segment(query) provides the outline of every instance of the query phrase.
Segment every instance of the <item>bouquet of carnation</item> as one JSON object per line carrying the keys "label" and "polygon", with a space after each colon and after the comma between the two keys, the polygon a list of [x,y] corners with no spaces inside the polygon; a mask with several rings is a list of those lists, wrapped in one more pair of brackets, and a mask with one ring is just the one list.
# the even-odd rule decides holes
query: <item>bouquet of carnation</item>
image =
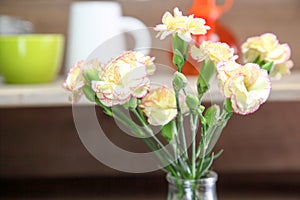
{"label": "bouquet of carnation", "polygon": [[[154,28],[161,39],[172,36],[173,63],[177,69],[172,80],[172,87],[162,86],[152,88],[149,76],[155,73],[154,57],[144,55],[135,51],[127,51],[105,64],[98,61],[88,62],[80,61],[71,69],[63,86],[71,92],[70,98],[75,103],[83,93],[86,98],[100,106],[106,114],[130,129],[134,135],[140,136],[152,150],[163,149],[157,155],[168,174],[168,179],[178,186],[176,194],[169,194],[169,199],[200,199],[199,192],[193,189],[200,183],[195,180],[201,180],[211,176],[211,169],[213,162],[222,152],[213,152],[214,147],[223,129],[233,113],[245,115],[255,112],[268,99],[271,89],[271,83],[270,78],[278,79],[290,73],[293,63],[290,59],[290,47],[286,44],[280,44],[274,34],[268,33],[247,39],[241,46],[244,64],[237,63],[238,56],[234,54],[234,50],[225,43],[209,41],[204,41],[197,45],[193,40],[193,35],[205,35],[210,28],[203,19],[192,16],[183,16],[179,9],[175,7],[173,15],[167,11],[164,15],[161,23]],[[186,88],[188,81],[182,70],[189,55],[201,64],[197,82],[197,93],[189,93]],[[209,90],[211,83],[215,77],[218,81],[218,87],[224,97],[223,106],[213,105],[206,107],[202,104],[203,97]],[[153,131],[152,127],[160,127],[162,137],[158,137]],[[184,189],[187,180],[193,180],[190,191]],[[186,139],[187,131],[192,137],[189,151]],[[124,114],[123,109],[132,113],[135,119],[130,118]],[[165,143],[171,144],[172,150],[165,149]],[[187,119],[189,124],[188,128],[183,125]],[[113,106],[118,112],[112,111]]]}

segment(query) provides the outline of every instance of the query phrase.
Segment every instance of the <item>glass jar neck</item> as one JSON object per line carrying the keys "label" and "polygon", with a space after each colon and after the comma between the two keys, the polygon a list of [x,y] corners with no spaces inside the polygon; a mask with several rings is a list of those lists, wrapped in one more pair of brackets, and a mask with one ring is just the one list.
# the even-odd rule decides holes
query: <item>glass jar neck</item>
{"label": "glass jar neck", "polygon": [[166,177],[169,184],[168,195],[168,200],[217,200],[216,189],[217,174],[215,172],[211,171],[210,171],[207,176],[207,177],[196,180],[187,180],[174,177],[169,174]]}
{"label": "glass jar neck", "polygon": [[210,171],[206,177],[195,180],[193,179],[184,179],[175,177],[168,173],[166,178],[169,184],[173,184],[176,185],[179,183],[183,186],[189,187],[192,185],[196,185],[194,184],[205,186],[213,186],[215,185],[218,178],[218,176],[216,172],[212,171]]}

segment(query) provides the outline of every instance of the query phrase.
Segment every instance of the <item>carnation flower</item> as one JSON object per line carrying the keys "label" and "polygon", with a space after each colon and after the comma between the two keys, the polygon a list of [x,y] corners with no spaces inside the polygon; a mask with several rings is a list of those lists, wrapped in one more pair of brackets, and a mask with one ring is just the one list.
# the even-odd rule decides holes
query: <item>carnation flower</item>
{"label": "carnation flower", "polygon": [[286,61],[286,62],[274,65],[274,67],[271,73],[270,72],[270,77],[271,77],[276,80],[278,80],[282,78],[282,77],[290,74],[290,71],[294,64],[293,61],[290,60]]}
{"label": "carnation flower", "polygon": [[289,60],[291,55],[291,50],[288,44],[280,44],[275,34],[267,33],[260,36],[248,38],[246,42],[242,44],[242,51],[245,62],[256,62],[259,57],[259,61],[268,62],[273,62],[274,64],[273,68],[274,72],[271,71],[270,77],[278,79],[285,75],[289,74],[290,70],[293,66],[293,61]]}
{"label": "carnation flower", "polygon": [[233,62],[226,63],[221,63],[217,66],[218,78],[220,81],[221,90],[225,97],[231,99],[232,107],[235,113],[244,115],[252,113],[256,111],[267,99],[270,93],[271,88],[271,84],[266,70],[261,69],[259,65],[253,63],[249,63],[245,65],[234,64]]}
{"label": "carnation flower", "polygon": [[150,87],[150,80],[148,76],[154,73],[155,67],[153,62],[154,58],[153,57],[145,56],[139,52],[129,51],[125,51],[122,55],[111,61],[105,66],[104,66],[103,70],[99,75],[99,81],[92,81],[92,88],[96,93],[98,98],[102,104],[109,107],[120,104],[120,105],[125,103],[129,101],[131,97],[141,98],[146,95]]}
{"label": "carnation flower", "polygon": [[200,18],[196,18],[192,15],[187,16],[183,16],[181,11],[176,7],[174,10],[174,15],[173,17],[171,13],[167,12],[163,15],[162,22],[164,24],[160,24],[155,27],[154,30],[159,31],[158,36],[160,36],[160,39],[163,39],[169,35],[174,33],[178,33],[178,36],[183,40],[189,43],[192,39],[191,34],[198,35],[202,35],[206,34],[210,27],[204,24],[206,23],[204,19]]}
{"label": "carnation flower", "polygon": [[203,41],[200,46],[200,48],[197,48],[194,44],[191,48],[191,54],[192,58],[200,62],[208,58],[216,63],[221,62],[223,62],[231,60],[236,60],[238,56],[234,56],[234,49],[229,47],[226,43],[217,42],[207,41]]}
{"label": "carnation flower", "polygon": [[173,90],[169,88],[165,87],[162,86],[154,89],[149,92],[145,97],[143,97],[141,102],[139,106],[147,117],[148,117],[148,120],[149,124],[158,126],[159,125],[164,125],[168,123],[173,119],[175,118],[177,114],[176,101],[175,94]]}
{"label": "carnation flower", "polygon": [[84,78],[81,69],[84,63],[84,61],[79,61],[71,68],[64,83],[63,82],[63,87],[71,92],[69,99],[71,102],[76,103],[82,95],[82,88],[85,84]]}

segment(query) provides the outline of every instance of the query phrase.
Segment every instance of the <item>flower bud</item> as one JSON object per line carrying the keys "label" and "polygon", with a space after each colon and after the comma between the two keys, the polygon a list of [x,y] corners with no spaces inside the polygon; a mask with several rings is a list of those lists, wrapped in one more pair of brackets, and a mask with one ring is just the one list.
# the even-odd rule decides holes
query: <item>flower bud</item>
{"label": "flower bud", "polygon": [[216,123],[220,115],[220,109],[218,105],[213,105],[209,107],[205,113],[205,115],[204,115],[207,121],[207,123],[210,127],[211,125]]}
{"label": "flower bud", "polygon": [[176,92],[177,92],[186,87],[187,83],[188,82],[186,76],[181,73],[177,71],[177,72],[174,73],[173,83],[173,87]]}
{"label": "flower bud", "polygon": [[197,110],[199,107],[199,100],[196,96],[189,94],[187,94],[186,97],[186,103],[188,107],[191,111],[197,111]]}

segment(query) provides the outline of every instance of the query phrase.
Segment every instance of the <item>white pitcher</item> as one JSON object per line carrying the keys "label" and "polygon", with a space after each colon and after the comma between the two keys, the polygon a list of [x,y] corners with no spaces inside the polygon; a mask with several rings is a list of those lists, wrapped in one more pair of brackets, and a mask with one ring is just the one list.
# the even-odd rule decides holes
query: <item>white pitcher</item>
{"label": "white pitcher", "polygon": [[98,46],[97,54],[98,58],[103,63],[118,55],[125,50],[130,50],[126,48],[126,42],[124,32],[128,32],[134,38],[135,48],[133,49],[141,49],[143,53],[148,54],[151,43],[151,36],[143,22],[135,18],[122,15],[121,7],[119,3],[110,1],[86,1],[82,2],[75,2],[71,4],[70,12],[69,27],[66,61],[66,71],[69,71],[70,67],[80,60],[85,60]]}

